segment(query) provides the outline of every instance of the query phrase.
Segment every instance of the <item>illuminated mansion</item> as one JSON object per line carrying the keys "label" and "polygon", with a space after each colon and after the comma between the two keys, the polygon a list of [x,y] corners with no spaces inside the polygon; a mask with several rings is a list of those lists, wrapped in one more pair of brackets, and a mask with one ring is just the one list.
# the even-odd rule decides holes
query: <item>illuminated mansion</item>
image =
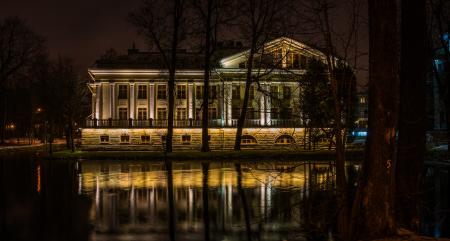
{"label": "illuminated mansion", "polygon": [[[104,144],[104,148],[131,146],[148,150],[162,150],[167,126],[168,87],[167,83],[169,72],[163,68],[160,53],[142,52],[134,48],[129,50],[127,55],[110,55],[102,57],[88,72],[92,79],[89,85],[92,96],[92,112],[82,131],[82,146],[87,148]],[[302,121],[299,117],[299,78],[305,71],[308,60],[312,58],[324,60],[323,53],[295,40],[288,38],[279,38],[265,44],[264,53],[255,57],[253,74],[259,80],[252,85],[249,95],[249,102],[242,142],[243,147],[264,148],[293,147],[303,144],[304,133]],[[209,114],[209,140],[212,149],[231,149],[234,145],[237,121],[244,97],[247,57],[249,50],[243,49],[241,43],[232,41],[220,44],[211,74],[209,94],[210,100],[207,110]],[[201,144],[201,122],[203,83],[203,54],[178,51],[175,91],[174,132],[173,143],[174,149],[199,149]]]}

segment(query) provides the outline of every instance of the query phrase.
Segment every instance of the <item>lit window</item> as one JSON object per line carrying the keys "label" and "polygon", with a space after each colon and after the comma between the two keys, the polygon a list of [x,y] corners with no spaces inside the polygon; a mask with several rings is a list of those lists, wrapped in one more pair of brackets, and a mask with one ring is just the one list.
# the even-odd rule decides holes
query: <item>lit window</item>
{"label": "lit window", "polygon": [[118,93],[118,99],[128,99],[128,86],[126,85],[118,85],[119,92]]}
{"label": "lit window", "polygon": [[150,136],[148,135],[142,135],[141,138],[141,144],[149,144],[150,142]]}
{"label": "lit window", "polygon": [[108,144],[109,142],[109,135],[101,135],[100,138],[100,143],[103,144]]}
{"label": "lit window", "polygon": [[147,86],[145,85],[139,85],[138,88],[138,99],[147,99]]}
{"label": "lit window", "polygon": [[162,99],[165,100],[167,96],[167,92],[166,85],[164,84],[162,85],[157,85],[157,97],[158,99]]}
{"label": "lit window", "polygon": [[360,98],[360,102],[361,104],[365,104],[366,102],[366,97],[365,96],[361,96]]}
{"label": "lit window", "polygon": [[295,139],[292,136],[288,135],[281,135],[280,138],[279,136],[275,142],[277,144],[291,144],[295,143]]}
{"label": "lit window", "polygon": [[176,115],[176,119],[179,120],[183,120],[187,119],[186,110],[186,108],[177,108]]}
{"label": "lit window", "polygon": [[177,95],[177,99],[186,99],[186,93],[187,89],[186,85],[177,85],[177,89],[176,93]]}
{"label": "lit window", "polygon": [[183,134],[181,138],[182,140],[182,144],[190,144],[191,142],[191,135],[185,134],[184,135]]}
{"label": "lit window", "polygon": [[130,136],[127,134],[122,134],[120,138],[120,142],[123,143],[129,143],[130,139]]}

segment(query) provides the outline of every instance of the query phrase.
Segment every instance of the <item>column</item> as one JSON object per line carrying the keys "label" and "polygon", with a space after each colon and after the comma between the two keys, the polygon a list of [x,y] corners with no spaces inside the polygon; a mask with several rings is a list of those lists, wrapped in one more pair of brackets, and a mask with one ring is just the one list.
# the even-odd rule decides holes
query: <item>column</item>
{"label": "column", "polygon": [[193,103],[194,99],[193,89],[194,89],[193,83],[189,83],[188,86],[188,97],[187,101],[188,109],[188,119],[193,119],[194,117]]}
{"label": "column", "polygon": [[111,118],[110,111],[111,108],[110,97],[109,83],[102,83],[102,119],[107,119]]}
{"label": "column", "polygon": [[98,119],[102,118],[101,117],[101,86],[102,85],[99,84],[95,85],[96,93],[96,99],[95,103],[96,105],[95,110],[96,110],[95,114],[96,114],[95,118]]}
{"label": "column", "polygon": [[[259,103],[260,119],[260,125],[263,126],[266,124],[265,115],[265,94],[261,92],[260,94],[259,92]],[[262,88],[265,88],[263,84]]]}
{"label": "column", "polygon": [[226,116],[225,105],[225,96],[224,92],[225,87],[223,81],[222,84],[218,85],[220,93],[219,96],[219,107],[221,122],[221,126],[223,126],[227,123],[225,123]]}
{"label": "column", "polygon": [[96,105],[97,96],[97,89],[96,85],[91,85],[92,92],[91,103],[91,118],[97,118],[97,108],[96,110],[97,104]]}
{"label": "column", "polygon": [[116,99],[115,94],[115,83],[110,83],[110,99],[111,109],[110,107],[111,118],[114,119],[116,118],[115,113],[116,106],[115,99]]}
{"label": "column", "polygon": [[149,118],[154,119],[155,119],[155,109],[154,111],[155,105],[155,93],[154,88],[155,84],[153,83],[149,84],[149,117]]}
{"label": "column", "polygon": [[[270,96],[265,95],[264,97],[265,103],[265,117],[266,125],[269,126],[271,125],[271,107]],[[269,84],[266,84],[265,87],[266,92],[269,93],[270,89],[270,88]]]}
{"label": "column", "polygon": [[226,114],[227,112],[227,116],[226,121],[227,119],[227,125],[230,126],[232,125],[232,85],[231,83],[227,83],[227,85],[225,93],[226,109],[227,109]]}
{"label": "column", "polygon": [[129,111],[130,117],[128,118],[135,119],[135,91],[134,87],[135,85],[134,83],[130,83],[130,92],[129,103],[130,109]]}

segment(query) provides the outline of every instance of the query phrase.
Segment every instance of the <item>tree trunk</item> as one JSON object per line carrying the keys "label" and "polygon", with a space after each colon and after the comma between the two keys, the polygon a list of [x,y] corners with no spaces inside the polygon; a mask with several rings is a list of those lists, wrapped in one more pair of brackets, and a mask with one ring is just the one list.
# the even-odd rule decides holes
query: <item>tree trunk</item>
{"label": "tree trunk", "polygon": [[244,98],[242,106],[240,115],[238,120],[237,127],[235,142],[234,149],[238,151],[241,150],[241,146],[242,132],[243,130],[246,117],[247,110],[249,97],[249,92],[251,85],[253,81],[252,75],[253,65],[253,61],[255,52],[256,40],[257,39],[253,38],[252,44],[248,60],[247,74],[246,79]]}
{"label": "tree trunk", "polygon": [[426,4],[424,0],[419,1],[401,1],[401,35],[400,104],[398,146],[398,156],[396,168],[396,190],[397,194],[396,203],[396,216],[399,225],[411,230],[418,232],[420,231],[420,217],[423,164],[425,147],[425,96],[426,60],[427,60],[425,36],[426,29],[425,20]]}
{"label": "tree trunk", "polygon": [[382,237],[393,234],[395,230],[394,201],[395,187],[395,140],[398,117],[399,86],[398,71],[397,12],[396,0],[369,0],[369,126],[367,144],[367,151],[363,166],[362,175],[359,181],[358,188],[360,198],[356,198],[352,211],[361,213],[358,220],[352,219],[355,223],[354,227],[359,233],[355,238],[363,238],[368,239]]}
{"label": "tree trunk", "polygon": [[181,5],[180,0],[174,0],[173,25],[173,31],[171,47],[171,52],[169,72],[168,89],[168,116],[167,121],[168,123],[166,139],[166,147],[165,151],[170,153],[172,150],[173,139],[174,113],[174,101],[175,81],[177,53],[178,41],[178,35],[180,24],[180,11]]}
{"label": "tree trunk", "polygon": [[209,117],[208,119],[209,97],[209,88],[210,70],[211,48],[211,26],[212,2],[208,0],[207,2],[208,6],[205,27],[205,44],[204,67],[204,79],[203,100],[202,123],[202,144],[201,151],[206,152],[210,151],[208,137],[208,123]]}

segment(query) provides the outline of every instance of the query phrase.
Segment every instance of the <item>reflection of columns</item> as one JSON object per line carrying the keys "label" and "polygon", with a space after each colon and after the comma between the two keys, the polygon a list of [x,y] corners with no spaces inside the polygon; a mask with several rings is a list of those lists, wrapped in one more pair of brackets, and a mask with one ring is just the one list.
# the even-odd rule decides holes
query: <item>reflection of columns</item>
{"label": "reflection of columns", "polygon": [[110,112],[111,118],[115,119],[115,85],[114,83],[110,83],[110,107],[111,105]]}
{"label": "reflection of columns", "polygon": [[111,114],[110,109],[111,109],[110,96],[110,88],[109,83],[103,83],[102,86],[102,102],[103,100],[102,107],[102,119],[107,119],[111,118]]}
{"label": "reflection of columns", "polygon": [[155,103],[154,86],[155,86],[152,82],[149,87],[149,118],[154,119],[155,119],[155,115],[154,111]]}
{"label": "reflection of columns", "polygon": [[193,83],[189,83],[188,86],[188,96],[187,100],[188,104],[188,119],[193,119],[194,112],[193,109],[194,96],[193,93]]}
{"label": "reflection of columns", "polygon": [[128,118],[135,119],[135,91],[134,87],[135,85],[134,83],[130,83],[130,99],[129,97],[130,105],[130,117]]}
{"label": "reflection of columns", "polygon": [[[266,116],[265,117],[266,125],[271,125],[271,107],[270,96],[266,95],[265,96],[264,98],[265,102],[265,112]],[[266,93],[269,93],[270,87],[267,83],[266,85],[264,85]]]}
{"label": "reflection of columns", "polygon": [[226,84],[225,96],[226,106],[226,115],[227,125],[230,126],[232,125],[232,85],[233,84],[230,83]]}

